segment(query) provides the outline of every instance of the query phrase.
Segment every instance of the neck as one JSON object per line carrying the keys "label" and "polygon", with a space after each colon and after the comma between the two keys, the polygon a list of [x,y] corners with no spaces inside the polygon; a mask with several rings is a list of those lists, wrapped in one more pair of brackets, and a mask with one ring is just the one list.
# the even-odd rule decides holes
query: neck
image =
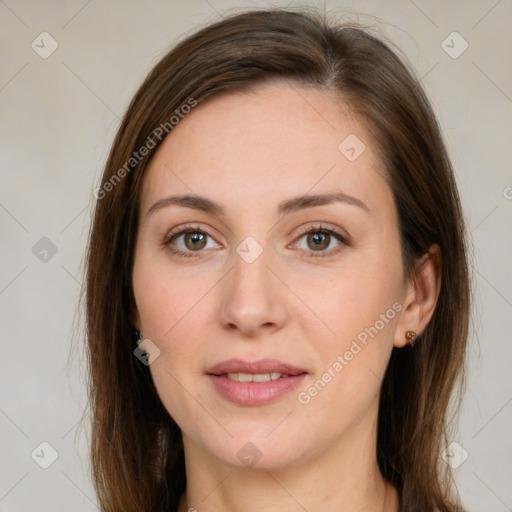
{"label": "neck", "polygon": [[376,460],[376,448],[375,429],[365,431],[357,430],[343,436],[343,440],[331,445],[324,451],[287,467],[276,469],[241,468],[225,464],[184,435],[187,488],[180,501],[178,512],[242,512],[297,510],[306,510],[310,512],[333,510],[340,512],[384,511],[395,512],[399,511],[399,500],[397,490],[383,479]]}

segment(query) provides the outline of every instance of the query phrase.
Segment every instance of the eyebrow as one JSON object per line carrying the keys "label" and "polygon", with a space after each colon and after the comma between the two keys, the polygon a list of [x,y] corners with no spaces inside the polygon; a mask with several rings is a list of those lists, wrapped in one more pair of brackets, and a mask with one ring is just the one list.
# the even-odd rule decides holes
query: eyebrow
{"label": "eyebrow", "polygon": [[[278,214],[285,215],[302,209],[326,205],[339,202],[359,207],[367,212],[371,212],[368,206],[361,200],[341,192],[310,195],[304,195],[284,201],[278,205],[277,210]],[[205,197],[194,195],[172,195],[158,200],[148,210],[147,215],[168,206],[180,206],[199,210],[220,217],[225,216],[225,210],[221,205]]]}

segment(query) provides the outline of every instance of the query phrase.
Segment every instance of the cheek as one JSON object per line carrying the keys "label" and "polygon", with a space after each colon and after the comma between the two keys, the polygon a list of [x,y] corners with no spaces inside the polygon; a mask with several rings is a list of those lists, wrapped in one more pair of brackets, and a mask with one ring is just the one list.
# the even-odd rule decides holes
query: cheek
{"label": "cheek", "polygon": [[141,250],[136,256],[133,274],[133,288],[144,337],[152,341],[160,351],[159,355],[149,367],[158,393],[166,408],[179,424],[181,419],[195,420],[199,413],[196,409],[189,406],[196,389],[195,379],[199,378],[197,370],[197,354],[200,350],[198,343],[204,337],[205,327],[199,323],[198,313],[208,291],[212,286],[204,276],[194,280],[181,278],[175,273],[170,275],[168,266],[161,263],[161,258],[155,258]]}
{"label": "cheek", "polygon": [[312,337],[316,357],[315,374],[299,392],[297,399],[308,419],[311,415],[321,419],[326,436],[336,435],[359,422],[369,411],[373,411],[379,397],[381,384],[391,354],[395,327],[401,305],[397,300],[392,286],[377,285],[372,279],[353,276],[335,288],[331,288],[328,300],[322,299],[323,308],[319,312],[336,335]]}
{"label": "cheek", "polygon": [[317,357],[314,389],[304,389],[308,396],[302,396],[306,402],[309,396],[320,410],[341,411],[340,403],[344,412],[355,418],[378,396],[381,381],[391,354],[396,324],[402,307],[399,301],[401,294],[402,270],[399,250],[393,245],[385,255],[376,245],[346,260],[346,265],[336,271],[336,275],[315,280],[314,288],[303,279],[298,281],[297,293],[316,315],[302,315],[302,330],[307,331],[311,340],[315,340],[314,350]]}
{"label": "cheek", "polygon": [[[298,322],[302,321],[312,337],[322,339],[322,345],[328,350],[341,348],[362,333],[364,338],[365,330],[377,324],[377,328],[385,337],[391,332],[397,315],[397,306],[393,307],[401,295],[401,273],[400,260],[390,256],[390,260],[385,262],[379,257],[355,255],[353,260],[331,274],[317,275],[313,281],[298,277],[294,278],[294,291],[306,307],[300,308],[302,315],[297,308]],[[384,321],[380,316],[385,315]]]}
{"label": "cheek", "polygon": [[211,280],[207,276],[201,275],[191,278],[190,274],[184,277],[172,269],[166,257],[156,251],[142,250],[136,255],[133,273],[133,286],[137,309],[140,317],[144,335],[159,345],[161,349],[165,350],[167,344],[176,339],[176,335],[183,323],[187,323],[189,317],[194,316],[194,310],[211,286]]}
{"label": "cheek", "polygon": [[160,356],[158,361],[151,365],[151,371],[165,365],[165,369],[172,375],[183,373],[186,368],[193,370],[193,359],[199,348],[196,341],[201,339],[200,333],[202,332],[204,338],[204,328],[197,317],[198,307],[204,292],[202,287],[196,288],[195,293],[187,292],[191,287],[189,282],[185,286],[181,286],[179,280],[174,279],[171,285],[161,275],[150,277],[144,280],[144,286],[138,295],[136,290],[137,305],[145,338],[149,339],[160,349]]}

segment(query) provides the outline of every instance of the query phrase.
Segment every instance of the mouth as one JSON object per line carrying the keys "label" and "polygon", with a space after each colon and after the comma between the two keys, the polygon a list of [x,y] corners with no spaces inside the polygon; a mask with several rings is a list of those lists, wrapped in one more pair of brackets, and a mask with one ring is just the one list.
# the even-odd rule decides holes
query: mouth
{"label": "mouth", "polygon": [[271,380],[276,380],[280,378],[286,378],[290,376],[286,374],[282,374],[278,372],[273,372],[271,373],[259,373],[255,374],[247,373],[235,373],[221,374],[220,377],[225,377],[233,381],[240,382],[267,382]]}
{"label": "mouth", "polygon": [[253,362],[234,359],[217,364],[208,370],[207,375],[219,395],[231,402],[241,405],[249,406],[262,405],[272,402],[295,389],[308,373],[306,370],[294,366],[277,360],[267,359]]}
{"label": "mouth", "polygon": [[[218,376],[224,376],[232,378],[237,375],[242,377],[249,376],[264,377],[263,382],[269,380],[274,380],[279,378],[299,375],[308,372],[305,370],[284,362],[274,359],[264,359],[256,361],[247,361],[239,359],[232,359],[217,364],[208,370],[206,374]],[[237,380],[244,382],[242,379]]]}

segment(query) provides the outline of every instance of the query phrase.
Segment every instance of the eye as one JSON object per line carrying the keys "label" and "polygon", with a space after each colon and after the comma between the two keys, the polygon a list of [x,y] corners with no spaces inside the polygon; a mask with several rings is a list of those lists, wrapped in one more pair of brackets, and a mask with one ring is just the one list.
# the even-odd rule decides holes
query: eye
{"label": "eye", "polygon": [[[331,256],[339,252],[343,245],[350,245],[346,238],[336,230],[320,225],[318,226],[310,226],[303,230],[297,242],[293,243],[302,250],[307,253],[307,257],[326,257]],[[173,253],[184,257],[192,257],[197,256],[205,249],[219,247],[215,242],[208,246],[208,239],[214,240],[210,235],[198,226],[196,227],[191,226],[176,232],[172,232],[168,234],[162,244]],[[306,244],[299,244],[303,239]],[[332,246],[335,242],[337,245],[333,248]]]}
{"label": "eye", "polygon": [[[304,239],[305,244],[299,245],[300,248],[310,253],[319,253],[317,254],[308,254],[307,257],[325,257],[333,255],[339,252],[343,245],[349,245],[347,240],[342,234],[335,230],[330,228],[320,226],[307,227],[306,230],[302,232],[298,242],[302,241]],[[337,242],[337,245],[332,249],[332,242]]]}
{"label": "eye", "polygon": [[190,227],[175,233],[170,233],[164,241],[164,245],[173,253],[186,257],[193,257],[195,253],[201,252],[203,249],[208,248],[215,247],[218,245],[208,246],[208,238],[211,238],[209,234],[197,227]]}

